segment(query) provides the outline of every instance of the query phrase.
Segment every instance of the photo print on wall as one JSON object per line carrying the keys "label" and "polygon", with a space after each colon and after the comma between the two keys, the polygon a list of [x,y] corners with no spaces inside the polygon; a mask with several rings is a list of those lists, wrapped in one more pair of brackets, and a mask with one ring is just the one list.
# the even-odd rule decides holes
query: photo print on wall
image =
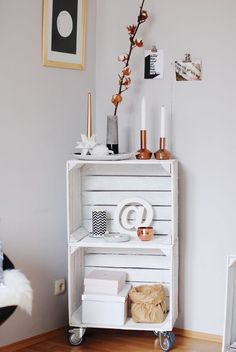
{"label": "photo print on wall", "polygon": [[191,59],[191,58],[190,54],[185,54],[185,59],[183,60],[175,61],[175,75],[176,81],[198,81],[202,80],[202,63],[201,59]]}

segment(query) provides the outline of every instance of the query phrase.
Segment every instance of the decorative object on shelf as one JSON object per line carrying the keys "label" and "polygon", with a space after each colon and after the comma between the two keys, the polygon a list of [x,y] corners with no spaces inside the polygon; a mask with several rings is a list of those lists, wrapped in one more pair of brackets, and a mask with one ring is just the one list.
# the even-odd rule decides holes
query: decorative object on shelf
{"label": "decorative object on shelf", "polygon": [[153,209],[151,205],[145,200],[141,198],[130,198],[124,199],[118,203],[115,211],[114,218],[116,224],[120,233],[136,233],[138,227],[146,227],[151,225],[153,218]]}
{"label": "decorative object on shelf", "polygon": [[90,91],[88,94],[87,103],[87,137],[90,138],[93,136],[92,129],[92,99]]}
{"label": "decorative object on shelf", "polygon": [[92,109],[91,94],[89,91],[87,99],[87,135],[83,134],[81,134],[81,141],[77,142],[77,146],[74,148],[82,150],[81,151],[81,156],[90,155],[91,151],[96,145],[96,137],[92,132]]}
{"label": "decorative object on shelf", "polygon": [[92,237],[102,237],[105,235],[106,231],[107,224],[106,223],[107,219],[106,212],[105,210],[93,210],[92,213],[92,234],[89,235]]}
{"label": "decorative object on shelf", "polygon": [[152,152],[148,150],[146,146],[147,142],[146,120],[146,101],[144,96],[142,97],[141,108],[141,121],[140,140],[140,149],[137,151],[136,158],[142,160],[147,160],[151,158],[152,154]]}
{"label": "decorative object on shelf", "polygon": [[119,154],[118,135],[118,120],[116,115],[110,115],[108,116],[107,117],[107,131],[106,144],[109,149],[110,150],[115,154]]}
{"label": "decorative object on shelf", "polygon": [[166,121],[165,108],[163,105],[161,108],[161,130],[160,135],[159,150],[154,153],[155,158],[158,160],[168,160],[171,158],[171,154],[166,148]]}
{"label": "decorative object on shelf", "polygon": [[[134,48],[141,48],[144,44],[142,39],[137,37],[138,30],[141,24],[145,23],[148,18],[148,14],[146,10],[144,10],[144,6],[145,0],[142,0],[138,16],[137,23],[128,26],[127,28],[129,39],[130,44],[128,53],[125,53],[118,56],[118,61],[122,62],[124,66],[121,72],[118,76],[118,81],[119,87],[117,93],[113,95],[111,101],[114,106],[114,112],[113,116],[115,121],[117,118],[117,112],[119,104],[123,101],[122,94],[130,87],[131,81],[130,75],[131,75],[130,65],[130,61],[132,53]],[[117,144],[118,144],[118,126],[117,124],[115,136],[117,136]],[[118,153],[118,146],[113,149],[114,153]],[[109,132],[110,128],[107,128],[107,132]],[[112,143],[108,143],[108,147]],[[109,122],[109,115],[108,120]]]}
{"label": "decorative object on shelf", "polygon": [[175,71],[176,81],[198,81],[202,80],[202,63],[201,59],[191,59],[191,54],[187,53],[186,52],[184,60],[179,60],[175,61]]}
{"label": "decorative object on shelf", "polygon": [[149,150],[148,150],[146,146],[147,142],[147,131],[145,130],[141,130],[140,133],[140,149],[137,151],[136,158],[140,160],[146,160],[151,159],[152,155],[152,152]]}
{"label": "decorative object on shelf", "polygon": [[140,240],[144,241],[148,241],[152,239],[153,239],[154,234],[154,230],[153,227],[138,227],[137,234]]}
{"label": "decorative object on shelf", "polygon": [[164,59],[163,50],[157,49],[158,48],[154,45],[151,50],[145,50],[145,58],[144,77],[146,79],[159,79],[157,80],[163,79],[164,73]]}
{"label": "decorative object on shelf", "polygon": [[97,136],[93,135],[90,137],[85,136],[87,135],[81,134],[81,141],[79,142],[77,142],[77,146],[74,148],[82,150],[81,151],[81,155],[83,156],[90,155],[90,151],[95,147],[96,143],[96,137]]}
{"label": "decorative object on shelf", "polygon": [[98,155],[82,155],[78,153],[74,153],[74,155],[76,158],[76,159],[88,161],[116,161],[132,159],[134,157],[134,153],[126,153],[116,154],[102,155],[104,156]]}
{"label": "decorative object on shelf", "polygon": [[96,156],[104,156],[113,154],[113,151],[109,150],[105,145],[100,144],[96,144],[90,152],[91,155]]}
{"label": "decorative object on shelf", "polygon": [[166,138],[162,137],[160,139],[159,146],[159,150],[154,153],[155,159],[160,160],[169,160],[171,158],[171,154],[166,148]]}
{"label": "decorative object on shelf", "polygon": [[120,233],[111,234],[107,231],[104,236],[104,239],[108,242],[126,242],[130,241],[130,236],[127,234],[118,234]]}
{"label": "decorative object on shelf", "polygon": [[165,320],[166,316],[167,309],[166,304],[166,295],[164,286],[159,284],[154,285],[145,285],[137,286],[131,289],[129,293],[129,297],[131,301],[131,315],[133,320],[138,323],[161,323]]}
{"label": "decorative object on shelf", "polygon": [[80,69],[84,68],[85,35],[85,0],[62,0],[58,1],[54,0],[44,0],[43,5],[44,8],[43,13],[43,65],[47,66],[63,68]]}

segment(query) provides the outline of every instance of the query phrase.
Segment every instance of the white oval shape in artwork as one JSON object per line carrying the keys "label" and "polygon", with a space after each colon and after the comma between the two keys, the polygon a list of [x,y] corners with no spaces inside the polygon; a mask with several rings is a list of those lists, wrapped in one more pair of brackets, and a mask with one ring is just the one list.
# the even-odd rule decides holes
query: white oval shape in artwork
{"label": "white oval shape in artwork", "polygon": [[57,19],[57,28],[60,35],[65,38],[69,37],[73,29],[73,20],[69,12],[65,11],[61,11],[58,16]]}

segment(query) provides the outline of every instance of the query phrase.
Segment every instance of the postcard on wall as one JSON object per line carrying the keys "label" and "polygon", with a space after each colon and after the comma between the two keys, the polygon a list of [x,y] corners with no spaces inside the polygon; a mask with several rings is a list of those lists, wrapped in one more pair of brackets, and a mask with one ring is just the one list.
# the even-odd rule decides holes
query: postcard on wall
{"label": "postcard on wall", "polygon": [[147,79],[163,79],[164,63],[163,50],[145,50],[145,61],[144,78]]}
{"label": "postcard on wall", "polygon": [[179,61],[175,61],[175,71],[176,81],[198,81],[202,80],[202,63],[201,59],[193,59],[190,61],[185,61],[187,60]]}

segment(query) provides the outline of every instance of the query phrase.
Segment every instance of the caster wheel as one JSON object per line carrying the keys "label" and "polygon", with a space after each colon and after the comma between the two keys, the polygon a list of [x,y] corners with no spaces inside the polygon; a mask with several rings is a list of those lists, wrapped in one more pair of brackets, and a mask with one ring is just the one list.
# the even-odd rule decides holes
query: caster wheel
{"label": "caster wheel", "polygon": [[84,341],[84,337],[80,338],[78,338],[77,339],[76,334],[72,334],[68,336],[69,343],[73,346],[77,346],[81,345]]}
{"label": "caster wheel", "polygon": [[171,331],[166,333],[168,334],[168,335],[172,343],[172,346],[176,340],[175,334]]}
{"label": "caster wheel", "polygon": [[175,340],[175,336],[173,332],[163,332],[165,333],[160,333],[160,346],[163,351],[168,351],[173,347]]}

